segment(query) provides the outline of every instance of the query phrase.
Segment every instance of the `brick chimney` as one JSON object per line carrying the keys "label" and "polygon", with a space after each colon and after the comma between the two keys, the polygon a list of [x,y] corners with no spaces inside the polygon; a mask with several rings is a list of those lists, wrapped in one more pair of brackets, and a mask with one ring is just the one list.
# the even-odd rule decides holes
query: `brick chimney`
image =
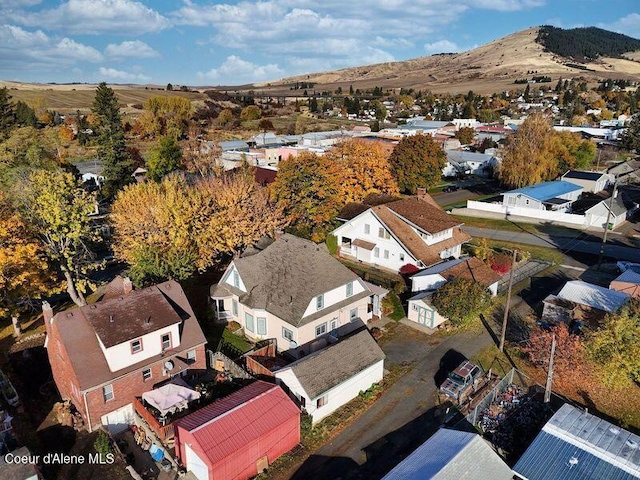
{"label": "brick chimney", "polygon": [[284,233],[283,230],[279,229],[276,229],[274,233],[274,236],[275,240],[278,240],[283,234]]}
{"label": "brick chimney", "polygon": [[417,193],[416,197],[419,199],[424,200],[427,195],[427,189],[423,187],[418,187],[417,189]]}
{"label": "brick chimney", "polygon": [[54,314],[52,309],[50,305],[47,301],[43,301],[42,306],[43,315],[45,327],[48,335],[50,333],[49,332],[52,321]]}
{"label": "brick chimney", "polygon": [[124,277],[123,282],[123,295],[124,295],[130,294],[133,289],[133,285],[131,279],[128,277]]}

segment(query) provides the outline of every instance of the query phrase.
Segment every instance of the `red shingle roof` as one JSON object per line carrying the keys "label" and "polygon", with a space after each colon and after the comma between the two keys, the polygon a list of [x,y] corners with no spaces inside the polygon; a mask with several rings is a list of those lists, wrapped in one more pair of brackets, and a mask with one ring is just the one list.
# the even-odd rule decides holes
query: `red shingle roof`
{"label": "red shingle roof", "polygon": [[214,464],[237,451],[250,442],[275,429],[293,416],[298,416],[300,412],[298,408],[279,386],[261,381],[257,381],[177,421],[176,426],[190,432],[210,461]]}

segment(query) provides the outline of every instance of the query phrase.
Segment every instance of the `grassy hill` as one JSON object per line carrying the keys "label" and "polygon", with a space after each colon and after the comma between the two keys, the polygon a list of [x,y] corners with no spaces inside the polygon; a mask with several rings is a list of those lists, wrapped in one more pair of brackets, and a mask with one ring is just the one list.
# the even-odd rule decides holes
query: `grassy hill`
{"label": "grassy hill", "polygon": [[535,41],[544,47],[546,51],[581,62],[592,61],[602,57],[619,58],[625,53],[640,50],[640,40],[621,34],[594,27],[564,29],[551,26],[542,26]]}

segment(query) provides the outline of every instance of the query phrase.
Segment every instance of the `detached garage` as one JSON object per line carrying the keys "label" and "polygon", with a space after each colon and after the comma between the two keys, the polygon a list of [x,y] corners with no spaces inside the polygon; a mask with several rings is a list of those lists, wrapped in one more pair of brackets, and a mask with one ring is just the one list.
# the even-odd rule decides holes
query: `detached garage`
{"label": "detached garage", "polygon": [[294,448],[300,441],[300,410],[280,387],[266,382],[257,381],[232,394],[213,403],[177,421],[175,428],[175,450],[178,458],[187,470],[192,472],[199,480],[247,479],[259,473],[280,456]]}

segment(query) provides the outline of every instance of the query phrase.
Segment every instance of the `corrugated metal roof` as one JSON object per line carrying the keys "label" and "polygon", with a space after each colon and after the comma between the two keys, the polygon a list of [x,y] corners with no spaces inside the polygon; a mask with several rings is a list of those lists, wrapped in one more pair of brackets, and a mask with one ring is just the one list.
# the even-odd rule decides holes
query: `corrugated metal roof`
{"label": "corrugated metal roof", "polygon": [[215,463],[232,454],[243,446],[273,430],[292,417],[299,415],[300,411],[293,401],[289,398],[279,386],[261,381],[257,381],[177,421],[177,428],[183,428],[191,433],[211,462]]}
{"label": "corrugated metal roof", "polygon": [[566,403],[549,421],[514,467],[514,471],[528,480],[623,480],[640,478],[640,437]]}
{"label": "corrugated metal roof", "polygon": [[602,287],[577,280],[567,282],[558,295],[559,298],[590,307],[610,313],[619,309],[628,299],[629,295],[624,293],[615,291]]}
{"label": "corrugated metal roof", "polygon": [[456,259],[439,263],[425,269],[417,273],[410,278],[412,278],[438,274],[463,262],[468,258],[462,258]]}
{"label": "corrugated metal roof", "polygon": [[441,429],[413,452],[384,477],[383,480],[424,480],[428,479],[447,480],[475,480],[480,479],[503,480],[512,480],[513,472],[478,434],[447,429]]}
{"label": "corrugated metal roof", "polygon": [[640,273],[636,272],[632,269],[630,268],[613,280],[615,281],[633,283],[635,283],[640,284]]}
{"label": "corrugated metal roof", "polygon": [[521,194],[540,201],[542,202],[558,196],[579,190],[583,190],[581,186],[569,182],[561,181],[549,181],[509,191],[503,194]]}

